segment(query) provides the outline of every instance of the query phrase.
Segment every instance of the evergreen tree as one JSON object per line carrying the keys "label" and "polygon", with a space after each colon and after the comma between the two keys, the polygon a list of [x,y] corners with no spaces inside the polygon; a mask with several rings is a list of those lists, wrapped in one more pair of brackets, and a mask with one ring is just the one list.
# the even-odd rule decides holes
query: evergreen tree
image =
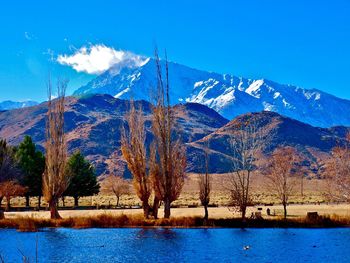
{"label": "evergreen tree", "polygon": [[20,181],[21,177],[21,173],[19,169],[18,170],[18,165],[15,159],[14,154],[14,147],[9,146],[6,141],[7,140],[1,139],[0,140],[0,211],[1,209],[1,204],[4,197],[5,197],[4,192],[2,187],[4,183],[8,182],[9,181],[16,181],[16,182]]}
{"label": "evergreen tree", "polygon": [[66,196],[72,196],[74,199],[74,205],[78,207],[78,202],[80,197],[89,196],[94,195],[99,193],[100,187],[97,181],[94,169],[92,165],[89,161],[85,159],[83,155],[78,151],[71,156],[68,161],[67,172],[70,178],[70,182],[68,187],[64,194]]}
{"label": "evergreen tree", "polygon": [[29,207],[29,198],[34,196],[38,196],[38,206],[40,209],[40,202],[42,194],[42,176],[45,169],[45,158],[42,152],[38,151],[30,136],[25,136],[24,140],[18,147],[16,151],[16,158],[22,171],[23,175],[22,183],[27,189],[26,196],[26,206]]}

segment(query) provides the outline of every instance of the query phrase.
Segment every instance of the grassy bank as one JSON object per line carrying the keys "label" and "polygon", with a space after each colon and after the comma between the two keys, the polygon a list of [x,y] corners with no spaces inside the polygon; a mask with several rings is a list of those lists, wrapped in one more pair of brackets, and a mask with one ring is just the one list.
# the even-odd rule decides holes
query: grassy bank
{"label": "grassy bank", "polygon": [[248,227],[257,228],[274,228],[278,227],[282,228],[291,227],[293,228],[308,227],[350,227],[350,218],[337,216],[319,216],[315,219],[303,218],[289,219],[285,220],[282,218],[256,220],[248,219],[244,224],[239,218],[225,219],[210,219],[205,223],[201,217],[176,217],[168,219],[145,219],[140,215],[121,215],[117,216],[107,215],[98,215],[100,216],[67,218],[56,220],[42,219],[27,217],[0,220],[0,228],[14,228],[20,231],[36,231],[41,228],[51,227],[82,228],[110,228],[133,227],[162,227],[185,228],[193,228],[206,227],[213,228],[217,227],[234,228]]}

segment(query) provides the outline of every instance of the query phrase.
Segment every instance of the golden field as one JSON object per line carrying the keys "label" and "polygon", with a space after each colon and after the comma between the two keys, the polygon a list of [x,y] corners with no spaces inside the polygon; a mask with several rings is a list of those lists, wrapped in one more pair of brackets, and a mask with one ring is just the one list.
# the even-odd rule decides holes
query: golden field
{"label": "golden field", "polygon": [[[326,184],[324,180],[316,179],[303,179],[303,196],[301,193],[301,180],[296,178],[295,185],[295,193],[291,196],[289,200],[291,204],[301,203],[305,204],[320,203],[328,202],[325,195],[326,189]],[[229,179],[229,174],[211,174],[212,181],[211,204],[217,206],[226,206],[230,203],[229,192],[227,187]],[[173,202],[173,206],[199,206],[198,191],[198,181],[197,183],[198,174],[189,174],[185,182],[182,193],[177,201]],[[277,197],[268,187],[261,176],[254,176],[252,180],[252,195],[255,204],[279,204],[279,201]],[[117,200],[113,193],[106,188],[102,180],[100,194],[96,196],[85,197],[79,198],[79,206],[115,206]],[[132,190],[132,186],[130,185],[131,194],[122,196],[120,200],[120,206],[136,206],[141,204],[139,200]],[[25,199],[21,197],[11,199],[12,206],[25,207]],[[65,205],[68,207],[73,206],[73,198],[69,197],[65,197]],[[31,206],[37,206],[37,198],[31,198],[30,202]],[[42,206],[46,205],[45,200],[42,200]],[[63,206],[62,201],[61,200],[59,206]],[[4,200],[3,204],[7,203]]]}
{"label": "golden field", "polygon": [[[296,180],[295,185],[295,193],[290,199],[290,204],[288,207],[288,217],[301,217],[305,216],[307,212],[315,211],[322,215],[329,215],[350,216],[350,205],[346,204],[330,204],[326,202],[325,194],[326,185],[324,180],[315,179],[309,180],[303,179],[303,197],[301,194],[301,180]],[[142,210],[136,207],[141,204],[134,193],[123,196],[120,201],[120,207],[116,209],[116,198],[101,182],[101,193],[96,196],[80,198],[79,205],[83,207],[90,207],[83,210],[78,209],[74,210],[64,208],[61,200],[60,204],[60,214],[65,218],[71,217],[92,216],[102,215],[106,214],[115,216],[124,215],[133,215],[142,214]],[[229,193],[226,187],[228,181],[229,175],[225,174],[212,174],[212,181],[211,206],[209,209],[209,216],[212,218],[223,218],[238,217],[239,213],[232,208],[228,208],[229,202]],[[176,217],[195,216],[203,216],[203,209],[200,205],[198,198],[198,191],[197,174],[189,174],[184,185],[183,192],[178,200],[173,203],[176,208],[172,208],[172,216]],[[247,216],[249,217],[252,212],[257,212],[259,207],[262,208],[262,215],[267,218],[266,209],[270,208],[272,214],[277,216],[282,215],[283,207],[280,205],[276,195],[272,193],[261,177],[255,176],[252,181],[252,190],[255,206],[248,209]],[[49,213],[45,211],[38,212],[10,212],[6,213],[6,217],[11,218],[21,216],[27,216],[41,218],[49,218]],[[11,200],[11,205],[15,207],[24,207],[25,203],[25,198],[15,198]],[[65,197],[65,206],[70,209],[73,205],[73,198]],[[31,198],[31,206],[37,206],[37,198]],[[46,206],[44,199],[41,205]],[[159,216],[162,217],[162,207]]]}

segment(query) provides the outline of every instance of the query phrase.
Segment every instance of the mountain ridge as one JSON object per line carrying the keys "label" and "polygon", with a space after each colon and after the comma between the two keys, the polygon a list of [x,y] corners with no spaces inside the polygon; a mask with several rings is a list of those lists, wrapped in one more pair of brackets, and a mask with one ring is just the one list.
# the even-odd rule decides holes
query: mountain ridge
{"label": "mountain ridge", "polygon": [[[256,112],[264,110],[273,111],[315,126],[328,127],[339,125],[350,126],[350,101],[346,100],[316,89],[304,89],[297,86],[281,84],[267,79],[249,79],[228,74],[222,74],[194,69],[178,63],[169,62],[170,90],[170,96],[172,104],[191,102],[203,104],[215,110],[228,119],[232,119],[242,114],[250,112]],[[113,74],[113,68],[97,77],[85,85],[76,90],[73,95],[78,96],[85,94],[103,93],[124,99],[140,99],[149,100],[152,90],[156,87],[155,70],[155,59],[149,59],[143,66],[135,68],[122,68],[117,74]]]}
{"label": "mountain ridge", "polygon": [[0,102],[0,111],[9,110],[20,108],[28,107],[38,105],[39,103],[35,101],[28,100],[26,101],[19,101],[5,100]]}

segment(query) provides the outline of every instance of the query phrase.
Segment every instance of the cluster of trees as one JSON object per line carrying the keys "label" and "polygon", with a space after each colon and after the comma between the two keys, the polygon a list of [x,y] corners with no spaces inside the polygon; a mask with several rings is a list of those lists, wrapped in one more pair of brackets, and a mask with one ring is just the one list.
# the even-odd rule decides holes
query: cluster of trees
{"label": "cluster of trees", "polygon": [[9,199],[11,196],[8,191],[9,187],[8,186],[8,182],[13,182],[14,185],[15,183],[14,178],[16,178],[18,174],[18,171],[14,161],[14,152],[13,148],[10,147],[5,140],[0,140],[0,206],[4,197]]}
{"label": "cluster of trees", "polygon": [[0,140],[0,206],[4,197],[7,202],[7,209],[10,209],[10,199],[15,196],[26,196],[26,203],[29,204],[29,196],[41,196],[41,178],[44,168],[44,158],[42,154],[36,150],[34,145],[29,137],[25,137],[24,141],[17,147],[12,147],[4,140]]}
{"label": "cluster of trees", "polygon": [[[252,173],[258,173],[263,176],[270,192],[277,196],[284,208],[284,218],[287,218],[287,208],[290,196],[296,193],[296,189],[298,178],[301,178],[301,193],[303,196],[302,182],[306,172],[302,160],[302,156],[297,152],[295,148],[287,146],[281,146],[275,149],[272,154],[265,158],[261,158],[265,147],[269,145],[269,135],[261,127],[253,115],[245,122],[241,123],[237,123],[236,131],[232,136],[231,142],[234,150],[233,157],[233,171],[226,186],[230,193],[231,205],[239,209],[243,221],[245,220],[247,207],[253,203],[251,190],[252,178]],[[322,172],[328,183],[328,188],[327,195],[331,200],[350,201],[350,134],[347,134],[347,142],[343,145],[333,147],[331,156],[323,165],[325,168]],[[258,163],[263,159],[268,160],[264,163]]]}
{"label": "cluster of trees", "polygon": [[[132,102],[130,111],[126,117],[127,127],[123,129],[121,143],[122,154],[133,177],[133,185],[139,199],[141,200],[145,219],[152,215],[154,218],[158,218],[158,209],[162,201],[164,205],[164,217],[169,219],[171,212],[171,203],[179,197],[184,183],[186,163],[186,151],[184,146],[180,139],[176,136],[177,132],[174,120],[174,113],[170,103],[169,94],[170,88],[168,66],[167,58],[165,61],[165,69],[162,68],[157,50],[155,51],[157,86],[153,105],[152,124],[152,134],[153,140],[149,149],[146,146],[146,135],[144,115],[141,109],[136,109]],[[151,196],[153,196],[153,202],[150,203]],[[163,74],[164,70],[165,76]]]}
{"label": "cluster of trees", "polygon": [[[38,209],[40,209],[41,203],[41,199],[43,195],[43,175],[45,171],[45,157],[43,153],[37,149],[30,136],[25,136],[23,141],[17,147],[13,147],[7,144],[5,140],[0,140],[0,206],[5,197],[7,205],[5,209],[10,210],[10,198],[18,196],[23,196],[26,200],[26,207],[30,207],[30,197],[38,197]],[[67,187],[61,196],[72,196],[75,201],[75,206],[78,206],[78,201],[80,197],[98,194],[99,190],[99,185],[97,182],[93,167],[84,157],[80,152],[76,152],[68,159],[65,173],[70,179]]]}
{"label": "cluster of trees", "polygon": [[231,205],[239,210],[241,214],[242,221],[245,221],[247,208],[248,206],[253,204],[252,193],[251,189],[253,173],[260,173],[264,178],[270,192],[276,195],[284,207],[284,218],[287,218],[287,207],[289,198],[294,192],[296,184],[296,177],[303,171],[300,157],[294,148],[281,146],[275,149],[271,155],[266,157],[267,162],[263,163],[258,162],[262,160],[262,156],[265,146],[269,145],[270,136],[262,127],[257,119],[252,114],[249,119],[241,123],[236,123],[235,132],[230,139],[234,150],[233,157],[233,171],[230,175],[230,179],[227,184],[227,188],[230,193]]}

